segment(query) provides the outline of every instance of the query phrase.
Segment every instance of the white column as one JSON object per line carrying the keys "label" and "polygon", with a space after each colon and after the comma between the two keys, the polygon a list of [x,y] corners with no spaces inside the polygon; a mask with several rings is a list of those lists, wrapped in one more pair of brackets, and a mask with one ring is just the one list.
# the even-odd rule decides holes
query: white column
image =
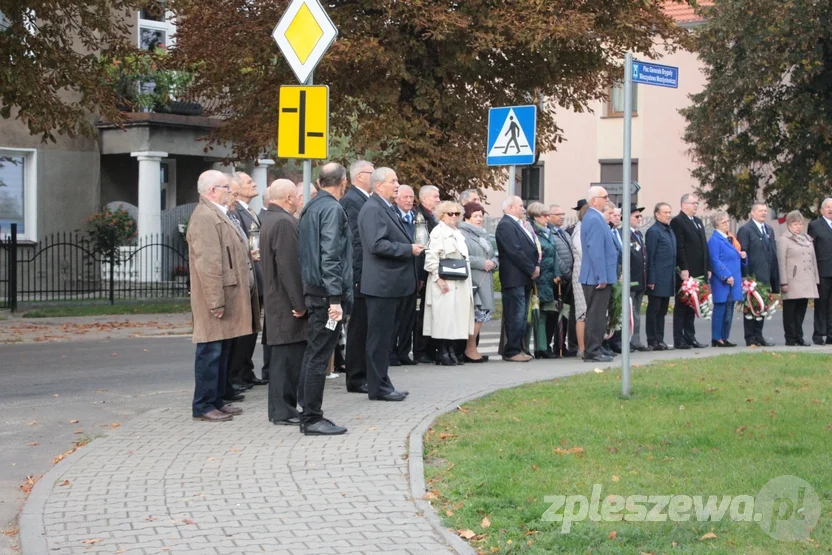
{"label": "white column", "polygon": [[162,159],[169,157],[167,152],[141,151],[143,152],[132,152],[131,156],[137,158],[139,163],[138,208],[138,235],[140,239],[153,235],[159,235],[161,231],[161,186],[160,163]]}
{"label": "white column", "polygon": [[268,181],[268,169],[276,163],[270,159],[259,159],[256,164],[252,169],[251,177],[257,185],[258,195],[249,204],[251,209],[256,213],[263,207],[262,196],[269,184]]}
{"label": "white column", "polygon": [[[156,151],[131,152],[131,156],[137,158],[139,163],[138,220],[137,225],[139,248],[145,245],[161,242],[161,184],[160,163],[162,159],[168,157],[168,153]],[[142,248],[142,254],[137,255],[136,266],[140,280],[157,282],[162,280],[161,271],[161,249],[157,247]]]}

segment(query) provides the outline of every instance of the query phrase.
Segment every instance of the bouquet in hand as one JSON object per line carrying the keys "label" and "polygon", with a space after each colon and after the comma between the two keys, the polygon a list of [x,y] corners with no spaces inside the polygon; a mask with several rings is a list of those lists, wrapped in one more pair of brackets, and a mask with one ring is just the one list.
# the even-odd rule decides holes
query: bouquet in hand
{"label": "bouquet in hand", "polygon": [[767,284],[758,282],[753,276],[743,280],[742,287],[742,291],[745,298],[743,302],[743,311],[745,319],[761,321],[771,319],[779,302],[771,291],[771,289]]}
{"label": "bouquet in hand", "polygon": [[682,303],[694,309],[696,316],[705,319],[710,319],[713,311],[713,299],[709,286],[703,277],[694,278],[690,277],[682,282],[681,287],[679,292]]}

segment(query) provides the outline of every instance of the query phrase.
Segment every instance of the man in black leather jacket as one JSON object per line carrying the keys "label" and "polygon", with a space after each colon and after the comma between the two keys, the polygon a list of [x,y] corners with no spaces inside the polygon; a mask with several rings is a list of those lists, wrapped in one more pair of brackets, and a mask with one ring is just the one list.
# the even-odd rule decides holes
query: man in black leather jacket
{"label": "man in black leather jacket", "polygon": [[[343,196],[346,185],[346,169],[338,163],[327,163],[320,171],[318,182],[319,194],[304,207],[299,221],[299,249],[305,302],[309,315],[307,342],[300,378],[298,398],[302,411],[300,418],[301,432],[307,435],[335,435],[344,433],[348,430],[323,417],[322,404],[327,367],[340,335],[343,316],[343,305],[352,301],[352,255],[351,236],[346,213],[338,201]],[[333,329],[326,327],[330,319],[337,322]]]}

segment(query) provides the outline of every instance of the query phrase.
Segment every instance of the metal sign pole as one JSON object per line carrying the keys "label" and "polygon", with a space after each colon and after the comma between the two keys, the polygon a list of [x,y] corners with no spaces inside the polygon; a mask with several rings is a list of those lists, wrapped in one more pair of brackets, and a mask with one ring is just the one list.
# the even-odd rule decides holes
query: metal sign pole
{"label": "metal sign pole", "polygon": [[[622,230],[622,302],[622,395],[625,399],[630,397],[630,321],[629,312],[631,304],[630,293],[631,286],[630,249],[630,237],[631,171],[631,131],[632,109],[632,54],[628,52],[625,56],[624,73],[624,121],[623,172]],[[633,311],[642,309],[640,307],[632,307]]]}
{"label": "metal sign pole", "polygon": [[516,165],[509,165],[509,183],[508,192],[509,196],[515,196],[516,180]]}
{"label": "metal sign pole", "polygon": [[[311,194],[312,167],[310,158],[303,161],[303,184],[304,206],[309,202]],[[310,72],[309,78],[307,80],[306,85],[310,86],[313,85],[313,72]]]}

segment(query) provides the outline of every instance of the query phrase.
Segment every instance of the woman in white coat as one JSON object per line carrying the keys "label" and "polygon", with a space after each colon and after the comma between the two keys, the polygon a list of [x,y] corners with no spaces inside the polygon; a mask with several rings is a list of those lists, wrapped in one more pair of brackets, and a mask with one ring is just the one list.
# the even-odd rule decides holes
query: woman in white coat
{"label": "woman in white coat", "polygon": [[464,236],[458,227],[463,211],[458,203],[451,201],[443,201],[434,212],[439,222],[430,234],[429,246],[426,251],[425,269],[428,274],[426,286],[425,311],[423,333],[437,342],[437,350],[436,363],[447,366],[465,363],[456,357],[454,346],[455,340],[467,340],[474,330],[474,306],[472,290],[470,263],[467,264],[467,278],[463,280],[447,280],[439,277],[440,259],[461,259],[467,261],[469,255]]}

